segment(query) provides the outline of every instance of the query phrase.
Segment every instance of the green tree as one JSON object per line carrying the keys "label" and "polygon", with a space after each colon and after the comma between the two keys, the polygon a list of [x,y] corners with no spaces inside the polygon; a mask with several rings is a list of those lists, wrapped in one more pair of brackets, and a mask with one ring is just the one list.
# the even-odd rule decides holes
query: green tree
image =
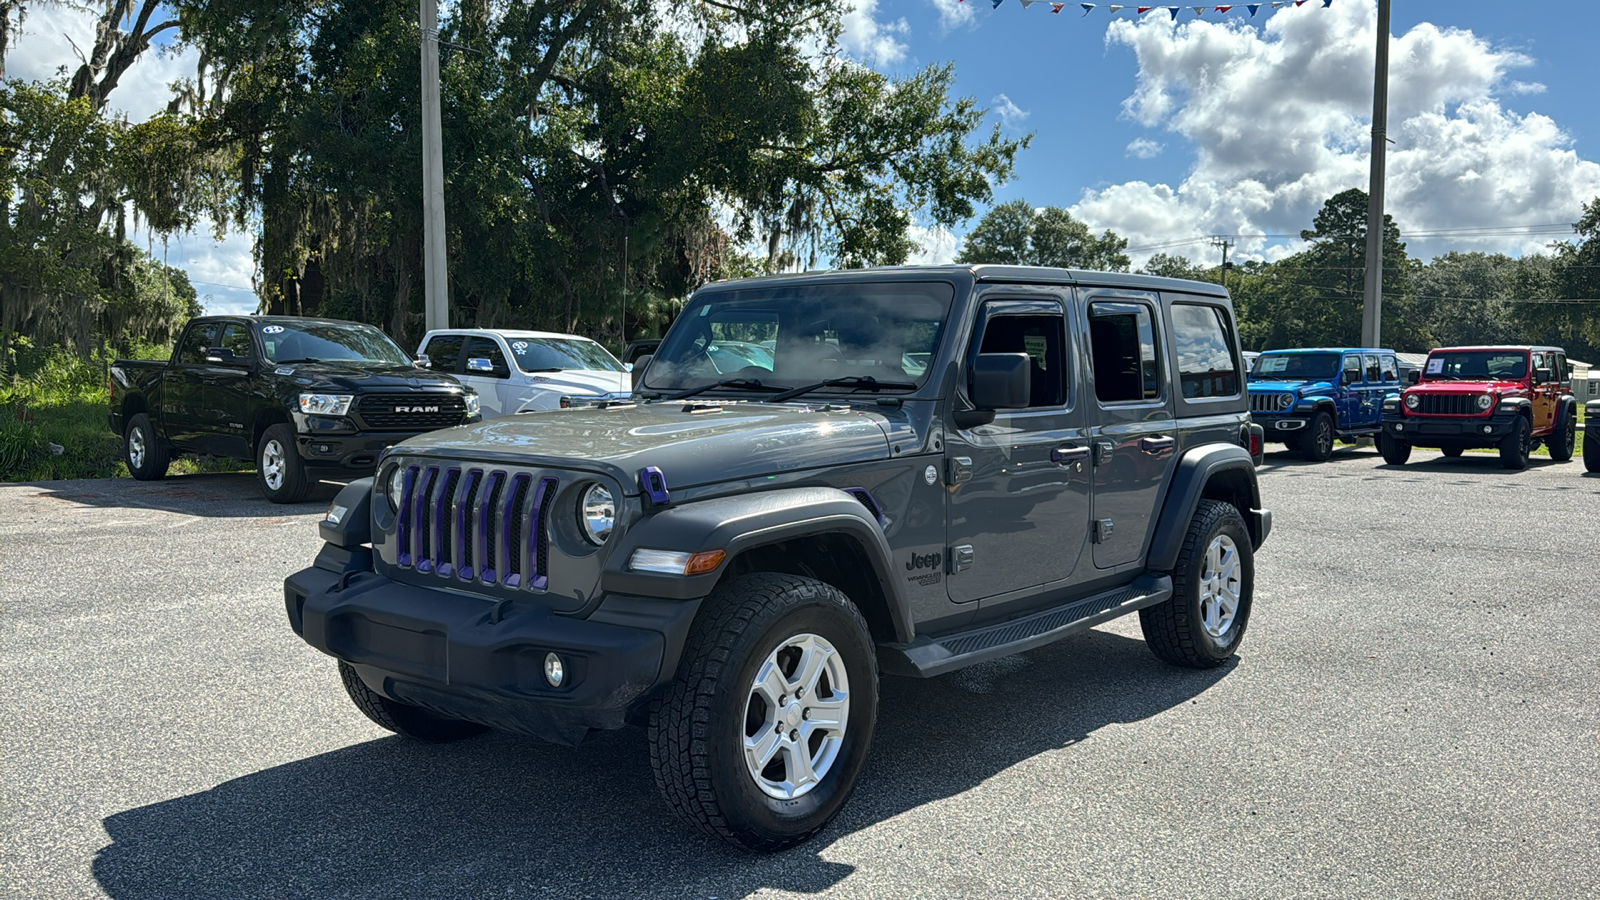
{"label": "green tree", "polygon": [[1524,341],[1560,345],[1566,349],[1570,357],[1587,361],[1600,361],[1600,196],[1582,206],[1580,220],[1573,225],[1574,232],[1582,239],[1578,242],[1557,242],[1550,258],[1525,258],[1520,261],[1513,279],[1515,300],[1510,305],[1510,317]]}
{"label": "green tree", "polygon": [[1052,206],[1036,209],[1024,199],[1018,199],[992,207],[967,236],[957,262],[965,264],[1000,264],[1048,266],[1113,271],[1128,271],[1131,262],[1125,253],[1128,241],[1109,230],[1096,237],[1086,224],[1075,219],[1066,209]]}

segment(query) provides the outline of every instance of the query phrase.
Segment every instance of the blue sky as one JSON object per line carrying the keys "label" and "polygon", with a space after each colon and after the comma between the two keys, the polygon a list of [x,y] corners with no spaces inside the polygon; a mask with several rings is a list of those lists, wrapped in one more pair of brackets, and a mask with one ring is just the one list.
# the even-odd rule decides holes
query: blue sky
{"label": "blue sky", "polygon": [[[1249,17],[1242,4],[1223,16],[1182,11],[1176,25],[1162,9],[1137,18],[1131,6],[1112,17],[1103,4],[1085,17],[1075,2],[1053,15],[1047,0],[1025,9],[1018,0],[875,0],[852,0],[842,44],[854,59],[890,74],[907,74],[930,63],[954,62],[959,94],[975,97],[1011,134],[1034,133],[1033,145],[1019,157],[1015,179],[996,191],[996,199],[1065,206],[1097,229],[1112,228],[1129,239],[1136,266],[1157,250],[1211,261],[1210,235],[1236,235],[1235,256],[1275,259],[1299,249],[1291,235],[1306,227],[1327,196],[1366,184],[1376,0],[1318,0]],[[1492,3],[1485,0],[1399,0],[1392,16],[1389,205],[1414,255],[1426,258],[1448,250],[1533,253],[1561,235],[1517,227],[1571,223],[1583,202],[1600,196],[1600,103],[1594,99],[1592,46],[1600,9],[1589,3]],[[209,311],[253,310],[251,238],[235,234],[218,243],[205,232],[142,243],[188,271]],[[12,77],[45,77],[74,59],[63,33],[87,45],[92,21],[66,8],[34,6],[6,63]],[[165,105],[165,84],[193,70],[193,52],[143,59],[124,79],[112,101],[137,121]],[[920,232],[923,262],[952,258],[969,223],[948,233]]]}

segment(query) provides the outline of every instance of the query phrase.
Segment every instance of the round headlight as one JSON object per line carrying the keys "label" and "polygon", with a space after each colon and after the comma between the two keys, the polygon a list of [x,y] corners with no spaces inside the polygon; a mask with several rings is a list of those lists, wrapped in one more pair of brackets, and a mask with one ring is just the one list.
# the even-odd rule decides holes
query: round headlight
{"label": "round headlight", "polygon": [[612,532],[615,518],[615,504],[611,493],[601,484],[593,484],[583,493],[578,510],[580,524],[585,537],[597,546],[603,544]]}
{"label": "round headlight", "polygon": [[1405,396],[1404,400],[1404,404],[1407,409],[1416,410],[1420,403],[1419,397],[1414,394]]}
{"label": "round headlight", "polygon": [[387,481],[386,495],[392,510],[398,511],[403,495],[405,480],[405,468],[401,466],[395,466],[390,471]]}
{"label": "round headlight", "polygon": [[1296,395],[1292,393],[1284,393],[1279,396],[1278,401],[1278,408],[1281,410],[1287,410],[1293,407],[1296,400]]}
{"label": "round headlight", "polygon": [[1489,410],[1493,404],[1493,397],[1488,394],[1482,394],[1477,399],[1477,405],[1480,410]]}

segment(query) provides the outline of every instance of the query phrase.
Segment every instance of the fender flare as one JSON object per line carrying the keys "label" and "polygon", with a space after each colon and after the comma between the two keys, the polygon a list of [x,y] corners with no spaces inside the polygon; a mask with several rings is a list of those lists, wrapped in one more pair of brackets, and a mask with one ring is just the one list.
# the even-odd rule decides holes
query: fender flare
{"label": "fender flare", "polygon": [[1496,413],[1503,411],[1513,411],[1519,414],[1531,414],[1531,401],[1525,397],[1513,397],[1500,400],[1495,408]]}
{"label": "fender flare", "polygon": [[[690,502],[653,511],[631,526],[609,554],[600,586],[607,593],[684,600],[706,597],[714,589],[730,561],[749,549],[814,535],[840,534],[855,542],[869,561],[898,640],[909,641],[915,636],[908,601],[892,574],[891,551],[880,524],[860,500],[845,491],[829,487],[797,487]],[[717,570],[704,575],[685,576],[629,571],[627,565],[635,550],[642,548],[697,552],[723,549],[727,557]]]}
{"label": "fender flare", "polygon": [[[1255,464],[1246,449],[1232,445],[1223,444],[1198,448],[1187,453],[1178,461],[1155,527],[1147,560],[1147,568],[1153,571],[1171,571],[1175,565],[1190,523],[1208,485],[1218,476],[1229,478],[1235,485],[1241,481],[1248,486],[1245,509],[1240,510],[1256,548],[1263,543],[1270,528],[1270,513],[1262,512]],[[1237,472],[1248,477],[1229,476]]]}

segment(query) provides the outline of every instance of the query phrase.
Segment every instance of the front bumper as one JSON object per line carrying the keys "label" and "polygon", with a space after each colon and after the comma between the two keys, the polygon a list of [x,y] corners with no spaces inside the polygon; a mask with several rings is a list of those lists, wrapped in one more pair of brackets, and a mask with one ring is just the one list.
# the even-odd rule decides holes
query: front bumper
{"label": "front bumper", "polygon": [[[372,571],[370,548],[347,550],[327,544],[313,567],[293,574],[285,581],[285,601],[291,627],[315,648],[353,665],[368,687],[396,701],[420,706],[445,716],[539,736],[558,743],[577,744],[589,730],[621,728],[658,687],[674,677],[680,651],[700,600],[672,601],[609,594],[586,619],[559,615],[537,605],[534,599],[501,601],[397,583]],[[567,675],[560,687],[550,687],[544,676],[544,659],[550,651],[560,655]]]}
{"label": "front bumper", "polygon": [[1252,412],[1252,421],[1262,426],[1264,433],[1264,440],[1271,441],[1286,441],[1293,432],[1306,428],[1309,422],[1308,418],[1296,415],[1272,414]]}
{"label": "front bumper", "polygon": [[[312,420],[309,428],[302,428],[296,442],[297,452],[307,466],[338,469],[367,473],[373,471],[381,454],[395,444],[424,432],[361,432],[349,427],[343,429],[315,427],[326,421],[349,423],[347,419],[331,419],[324,417],[301,417]],[[462,425],[473,424],[481,421],[481,415],[463,418]]]}
{"label": "front bumper", "polygon": [[1518,414],[1499,414],[1483,417],[1427,417],[1405,416],[1386,411],[1382,420],[1383,431],[1391,438],[1420,446],[1495,446],[1511,433]]}

